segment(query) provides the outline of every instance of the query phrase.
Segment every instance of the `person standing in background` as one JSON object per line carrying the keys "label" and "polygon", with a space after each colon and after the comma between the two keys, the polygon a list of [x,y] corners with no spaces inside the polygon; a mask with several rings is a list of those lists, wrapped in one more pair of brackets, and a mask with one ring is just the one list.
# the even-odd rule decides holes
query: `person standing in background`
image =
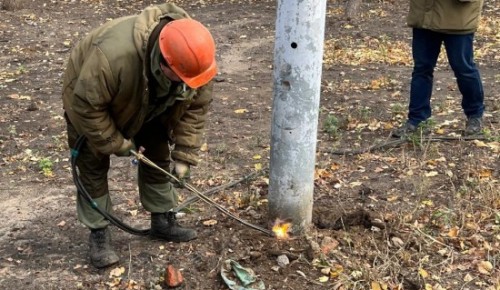
{"label": "person standing in background", "polygon": [[454,73],[462,99],[461,106],[467,119],[465,124],[464,135],[474,135],[482,132],[482,128],[484,108],[484,96],[483,87],[479,71],[474,61],[473,51],[474,34],[478,27],[484,0],[410,0],[410,7],[407,19],[407,25],[413,28],[412,53],[414,64],[411,82],[408,119],[403,125],[392,132],[392,136],[400,138],[416,132],[419,124],[431,117],[431,98],[433,86],[433,74],[443,43],[446,50],[448,61]]}

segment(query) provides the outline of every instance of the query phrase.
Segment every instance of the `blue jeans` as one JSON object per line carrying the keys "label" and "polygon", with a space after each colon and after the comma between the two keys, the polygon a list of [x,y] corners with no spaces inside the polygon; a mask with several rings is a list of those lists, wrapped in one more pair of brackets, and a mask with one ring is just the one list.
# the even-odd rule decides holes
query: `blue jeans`
{"label": "blue jeans", "polygon": [[484,110],[484,97],[483,88],[480,75],[473,59],[473,45],[474,33],[462,35],[441,33],[425,29],[414,28],[413,32],[412,51],[414,63],[411,82],[408,121],[413,125],[417,125],[421,122],[427,120],[431,115],[431,107],[430,102],[433,85],[433,74],[441,48],[441,44],[444,43],[448,58],[448,61],[454,73],[457,80],[458,87],[462,95],[461,107],[468,118],[475,117],[482,117]]}

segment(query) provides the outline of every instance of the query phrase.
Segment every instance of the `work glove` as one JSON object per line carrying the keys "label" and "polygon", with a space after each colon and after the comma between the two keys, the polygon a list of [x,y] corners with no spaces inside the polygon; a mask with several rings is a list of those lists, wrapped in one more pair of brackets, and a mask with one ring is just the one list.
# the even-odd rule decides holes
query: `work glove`
{"label": "work glove", "polygon": [[130,150],[136,150],[134,143],[130,140],[128,139],[124,139],[124,141],[121,146],[115,153],[116,156],[122,156],[120,157],[126,156],[130,156],[131,154]]}
{"label": "work glove", "polygon": [[181,180],[186,179],[188,179],[190,175],[190,166],[188,163],[181,161],[175,161],[174,164],[174,175]]}
{"label": "work glove", "polygon": [[188,163],[181,161],[174,161],[173,175],[178,178],[179,182],[174,182],[174,187],[180,188],[184,188],[184,183],[189,179],[190,175],[190,166]]}

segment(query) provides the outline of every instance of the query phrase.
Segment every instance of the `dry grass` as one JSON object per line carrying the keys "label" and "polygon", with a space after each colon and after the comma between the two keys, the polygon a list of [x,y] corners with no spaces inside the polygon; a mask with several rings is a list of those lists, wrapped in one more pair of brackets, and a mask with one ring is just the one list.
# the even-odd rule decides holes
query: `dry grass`
{"label": "dry grass", "polygon": [[[397,179],[381,181],[390,183],[393,190],[385,201],[381,200],[383,194],[372,197],[373,215],[385,221],[385,228],[373,228],[369,230],[352,228],[344,232],[331,232],[339,241],[341,246],[330,256],[323,256],[327,263],[333,265],[342,262],[344,269],[343,273],[331,281],[340,289],[479,289],[498,290],[500,270],[500,183],[497,176],[488,175],[485,169],[495,165],[498,157],[471,147],[471,143],[463,142],[453,149],[446,144],[422,144],[416,147],[410,146],[396,154],[399,161],[391,165],[403,185],[396,188]],[[386,155],[391,153],[379,151],[378,155]],[[430,170],[436,171],[438,175],[429,174]],[[368,167],[358,161],[357,166]],[[381,184],[374,184],[375,189]],[[390,196],[398,197],[391,200]]]}

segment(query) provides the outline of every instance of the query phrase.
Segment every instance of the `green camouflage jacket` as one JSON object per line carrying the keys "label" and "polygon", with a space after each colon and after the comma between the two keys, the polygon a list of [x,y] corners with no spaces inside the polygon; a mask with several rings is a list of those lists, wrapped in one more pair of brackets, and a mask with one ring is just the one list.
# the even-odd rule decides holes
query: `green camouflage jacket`
{"label": "green camouflage jacket", "polygon": [[454,34],[468,34],[476,31],[478,27],[483,4],[483,0],[410,0],[410,7],[407,19],[407,22],[410,27],[427,29],[439,32]]}
{"label": "green camouflage jacket", "polygon": [[152,114],[161,116],[166,132],[175,143],[175,148],[171,155],[174,160],[182,160],[193,165],[197,164],[197,150],[201,145],[202,132],[205,124],[208,107],[212,99],[212,82],[195,90],[188,88],[184,90],[177,88],[171,89],[167,107],[164,101],[160,111],[151,107],[155,97],[147,83],[151,81],[150,58],[150,37],[159,23],[171,19],[190,18],[186,12],[172,3],[148,7],[138,15],[124,17],[113,20],[92,31],[73,48],[65,71],[63,89],[63,103],[66,114],[79,134],[84,134],[92,148],[102,154],[111,154],[117,151],[123,143],[124,138],[132,138]]}

